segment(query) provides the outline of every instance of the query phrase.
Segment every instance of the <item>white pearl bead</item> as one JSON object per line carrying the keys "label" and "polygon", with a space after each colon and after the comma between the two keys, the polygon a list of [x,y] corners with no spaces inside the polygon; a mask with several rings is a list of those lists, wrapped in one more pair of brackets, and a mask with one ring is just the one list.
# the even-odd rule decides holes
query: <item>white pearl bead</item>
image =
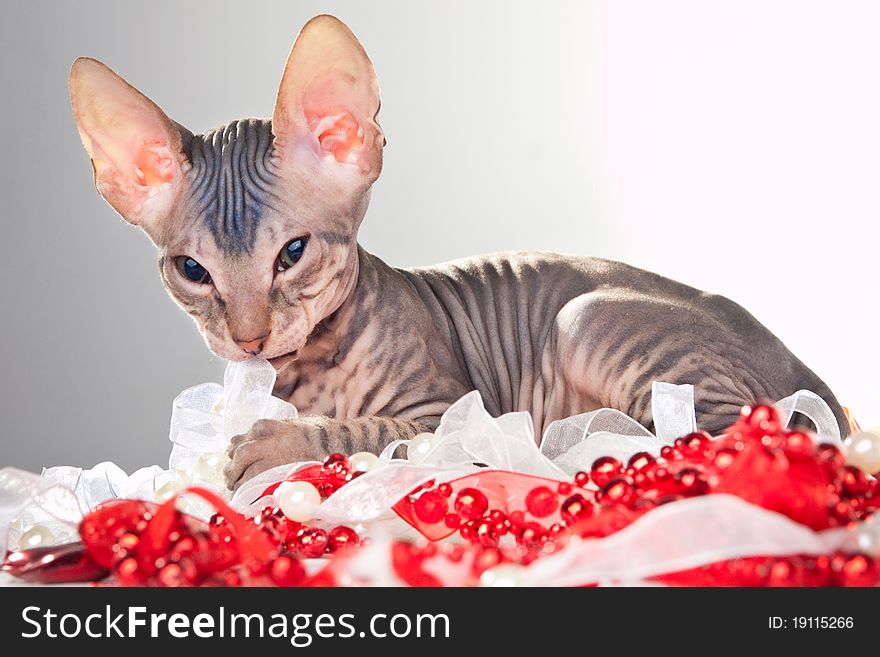
{"label": "white pearl bead", "polygon": [[178,492],[182,488],[173,480],[167,482],[156,490],[154,493],[154,501],[160,504],[166,502]]}
{"label": "white pearl bead", "polygon": [[282,512],[288,519],[298,522],[305,522],[311,519],[316,509],[321,504],[321,498],[318,489],[309,482],[282,482],[274,493]]}
{"label": "white pearl bead", "polygon": [[35,525],[20,535],[19,542],[20,549],[29,549],[44,546],[51,545],[55,539],[53,532],[46,527],[41,525]]}
{"label": "white pearl bead", "polygon": [[432,442],[434,438],[434,434],[430,433],[420,433],[411,439],[407,447],[407,458],[411,463],[416,464],[420,462],[425,458],[432,448]]}
{"label": "white pearl bead", "polygon": [[872,517],[858,527],[856,531],[856,543],[859,550],[875,558],[880,557],[880,520],[874,517]]}
{"label": "white pearl bead", "polygon": [[359,452],[351,455],[349,458],[352,470],[359,472],[366,472],[377,469],[382,466],[380,459],[375,454],[368,452]]}
{"label": "white pearl bead", "polygon": [[513,564],[503,564],[484,571],[480,578],[480,585],[487,587],[518,587],[526,585],[525,573],[525,569],[521,566]]}
{"label": "white pearl bead", "polygon": [[178,469],[174,471],[174,480],[180,489],[185,488],[192,486],[192,473],[185,470]]}
{"label": "white pearl bead", "polygon": [[869,474],[880,472],[880,430],[875,430],[859,432],[848,437],[844,440],[847,462],[852,465]]}
{"label": "white pearl bead", "polygon": [[221,398],[217,400],[210,410],[211,414],[210,419],[210,423],[215,432],[221,435],[224,431],[225,419],[223,414],[225,410],[226,402],[225,398]]}
{"label": "white pearl bead", "polygon": [[223,469],[230,459],[224,452],[208,452],[201,455],[198,460],[196,469],[199,477],[206,482],[219,485],[224,483]]}

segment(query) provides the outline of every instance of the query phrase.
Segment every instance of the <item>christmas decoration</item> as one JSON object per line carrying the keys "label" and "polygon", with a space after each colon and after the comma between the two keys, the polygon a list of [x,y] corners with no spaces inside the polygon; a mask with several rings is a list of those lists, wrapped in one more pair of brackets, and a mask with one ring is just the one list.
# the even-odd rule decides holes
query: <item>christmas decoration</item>
{"label": "christmas decoration", "polygon": [[[833,416],[817,396],[802,392],[776,404],[744,408],[739,420],[718,438],[696,430],[690,386],[655,384],[654,415],[658,433],[652,434],[621,413],[605,409],[552,424],[537,447],[525,413],[490,418],[473,392],[449,408],[436,432],[393,443],[381,454],[328,455],[322,463],[293,464],[258,475],[232,495],[222,489],[217,473],[225,440],[261,414],[295,414],[265,398],[272,382],[267,370],[242,365],[227,374],[227,387],[185,392],[176,403],[172,470],[146,469],[128,477],[104,463],[104,489],[81,472],[73,486],[63,469],[42,477],[8,469],[0,470],[0,504],[18,524],[9,534],[18,548],[7,555],[2,569],[30,582],[95,581],[122,586],[354,585],[487,586],[639,584],[765,586],[873,586],[880,583],[880,483],[873,477],[880,435],[862,431],[841,442]],[[815,435],[785,428],[793,412],[806,413],[818,427]],[[407,459],[392,458],[400,446],[406,447]]]}

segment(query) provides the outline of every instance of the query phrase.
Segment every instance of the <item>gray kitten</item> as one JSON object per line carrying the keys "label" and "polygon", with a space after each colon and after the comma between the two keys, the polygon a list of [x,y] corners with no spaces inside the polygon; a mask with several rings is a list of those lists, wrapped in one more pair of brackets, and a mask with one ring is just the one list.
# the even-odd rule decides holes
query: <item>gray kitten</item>
{"label": "gray kitten", "polygon": [[292,402],[304,416],[294,421],[260,421],[232,442],[226,476],[231,489],[269,467],[338,452],[377,451],[393,440],[435,428],[444,409],[470,390],[480,390],[488,412],[531,411],[538,437],[551,420],[601,407],[618,408],[651,428],[650,388],[653,380],[694,384],[698,424],[712,433],[731,424],[743,403],[782,398],[803,387],[818,393],[830,404],[844,433],[849,429],[842,409],[826,385],[744,309],[733,302],[625,264],[600,259],[525,252],[494,254],[411,271],[392,268],[356,244],[357,231],[368,207],[371,186],[381,172],[384,137],[376,119],[381,101],[372,64],[354,35],[336,18],[320,15],[306,24],[293,46],[280,84],[272,120],[245,119],[197,136],[168,118],[155,104],[98,61],[80,57],[71,68],[69,89],[78,131],[92,161],[97,191],[129,222],[142,228],[158,247],[161,278],[172,297],[193,318],[212,352],[234,362],[260,355],[277,367],[276,395]]}

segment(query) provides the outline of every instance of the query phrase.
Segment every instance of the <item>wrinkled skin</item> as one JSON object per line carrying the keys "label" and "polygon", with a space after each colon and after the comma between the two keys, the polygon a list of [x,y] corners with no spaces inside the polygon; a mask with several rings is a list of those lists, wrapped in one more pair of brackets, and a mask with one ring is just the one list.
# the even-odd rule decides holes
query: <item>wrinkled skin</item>
{"label": "wrinkled skin", "polygon": [[324,457],[329,452],[379,451],[389,442],[435,428],[446,407],[470,390],[479,389],[489,412],[531,411],[537,435],[554,419],[603,407],[619,408],[651,428],[650,392],[652,380],[694,384],[698,423],[711,432],[731,424],[742,404],[783,397],[805,387],[828,401],[845,434],[848,428],[842,409],[826,385],[748,313],[731,301],[617,262],[547,253],[499,253],[422,269],[396,270],[357,246],[357,231],[367,210],[371,186],[381,171],[384,136],[376,120],[379,107],[378,83],[366,53],[348,29],[333,17],[319,16],[304,26],[288,59],[271,120],[246,119],[197,136],[169,119],[155,104],[98,61],[79,58],[71,68],[70,98],[80,135],[90,155],[99,192],[129,222],[142,228],[158,248],[161,279],[173,298],[192,317],[212,352],[233,362],[260,355],[279,370],[275,394],[293,403],[303,416],[293,421],[260,421],[232,442],[225,474],[230,489],[272,466]]}

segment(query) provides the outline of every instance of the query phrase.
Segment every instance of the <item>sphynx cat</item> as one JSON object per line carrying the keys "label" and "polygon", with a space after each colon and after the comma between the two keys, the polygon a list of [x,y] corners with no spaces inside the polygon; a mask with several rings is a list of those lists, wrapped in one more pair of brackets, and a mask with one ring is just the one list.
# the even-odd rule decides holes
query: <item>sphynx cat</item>
{"label": "sphynx cat", "polygon": [[357,233],[382,165],[384,134],[377,121],[380,102],[375,72],[363,48],[346,26],[331,16],[317,16],[304,26],[289,54],[271,120],[243,119],[199,135],[170,120],[157,105],[95,59],[77,58],[70,73],[69,90],[78,132],[91,158],[97,190],[125,220],[143,229],[158,248],[160,277],[172,297],[194,319],[210,350],[230,362],[263,356],[277,369],[276,395],[293,403],[303,415],[294,421],[262,420],[232,441],[225,477],[231,489],[272,466],[321,458],[330,452],[378,451],[393,440],[432,430],[449,405],[471,390],[478,389],[490,414],[529,410],[538,437],[552,420],[602,407],[618,408],[651,429],[651,382],[693,383],[698,425],[716,433],[734,421],[743,404],[783,398],[799,389],[811,389],[831,405],[844,436],[849,431],[845,415],[829,388],[746,310],[729,300],[621,263],[595,258],[528,252],[500,253],[411,270],[395,269],[357,245]]}

